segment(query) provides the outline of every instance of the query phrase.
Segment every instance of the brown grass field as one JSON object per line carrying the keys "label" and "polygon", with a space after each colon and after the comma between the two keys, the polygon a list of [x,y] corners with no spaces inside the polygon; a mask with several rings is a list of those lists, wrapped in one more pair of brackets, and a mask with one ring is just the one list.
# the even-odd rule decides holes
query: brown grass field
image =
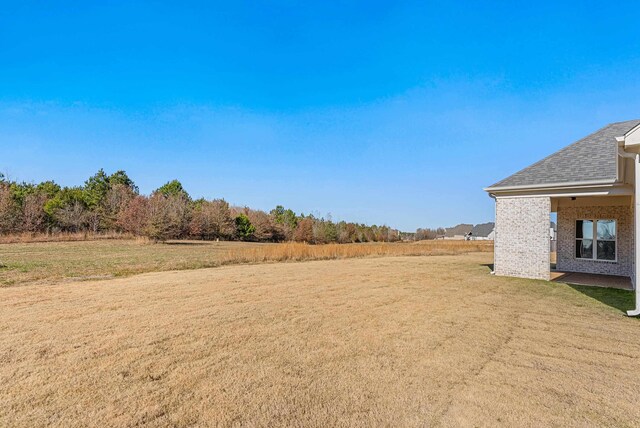
{"label": "brown grass field", "polygon": [[38,282],[46,284],[54,280],[78,281],[119,277],[148,272],[205,268],[234,264],[242,264],[387,256],[392,255],[433,255],[456,254],[477,251],[492,251],[491,243],[479,241],[475,242],[453,241],[423,241],[415,243],[384,243],[309,245],[300,243],[267,244],[239,242],[175,241],[164,244],[154,244],[144,240],[128,240],[103,239],[99,240],[0,244],[0,287]]}
{"label": "brown grass field", "polygon": [[[66,281],[31,283],[20,278],[21,286],[0,288],[0,426],[36,427],[41,426],[312,426],[639,426],[638,392],[640,388],[640,322],[622,315],[631,303],[629,292],[572,286],[538,281],[489,276],[490,252],[457,255],[374,257],[289,263],[233,265],[207,269],[148,273],[122,278],[77,282]],[[167,267],[165,256],[157,255],[158,266]],[[34,250],[32,257],[48,257]]]}

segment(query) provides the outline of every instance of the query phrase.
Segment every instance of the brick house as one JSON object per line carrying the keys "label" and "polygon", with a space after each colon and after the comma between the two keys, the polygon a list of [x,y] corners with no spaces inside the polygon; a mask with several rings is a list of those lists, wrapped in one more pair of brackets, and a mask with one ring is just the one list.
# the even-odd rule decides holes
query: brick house
{"label": "brick house", "polygon": [[640,119],[611,124],[485,189],[496,202],[496,215],[494,269],[496,275],[521,277],[549,280],[551,276],[549,223],[552,212],[557,214],[557,269],[562,271],[630,277],[636,291],[636,311],[630,311],[629,315],[638,315],[639,291],[635,285],[639,267],[640,251],[635,251],[640,238]]}

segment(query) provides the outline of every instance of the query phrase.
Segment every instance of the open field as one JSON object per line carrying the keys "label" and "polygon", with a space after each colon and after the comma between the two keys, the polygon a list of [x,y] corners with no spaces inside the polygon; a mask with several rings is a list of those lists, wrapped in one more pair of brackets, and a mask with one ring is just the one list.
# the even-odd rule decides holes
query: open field
{"label": "open field", "polygon": [[596,290],[538,281],[489,276],[490,253],[473,254],[432,257],[393,257],[229,266],[212,269],[155,273],[109,280],[0,288],[0,426],[317,426],[638,426],[640,378],[640,323],[621,314],[631,303],[629,291]]}
{"label": "open field", "polygon": [[492,251],[492,244],[488,242],[440,241],[424,241],[416,243],[396,243],[344,244],[310,245],[299,243],[267,244],[238,242],[176,241],[165,244],[153,244],[145,241],[105,239],[88,241],[24,243],[0,244],[0,287],[39,281],[45,283],[62,279],[71,280],[105,279],[147,272],[204,268],[233,264],[332,259],[392,255],[428,255],[457,254],[472,251]]}

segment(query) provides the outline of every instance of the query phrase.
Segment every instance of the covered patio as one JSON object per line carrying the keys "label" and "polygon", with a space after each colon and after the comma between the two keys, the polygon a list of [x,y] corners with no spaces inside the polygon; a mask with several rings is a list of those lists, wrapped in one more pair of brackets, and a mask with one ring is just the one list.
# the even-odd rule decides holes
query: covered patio
{"label": "covered patio", "polygon": [[623,290],[633,290],[633,285],[630,277],[619,276],[598,274],[594,274],[574,272],[566,272],[554,270],[551,270],[550,277],[551,281],[561,283],[576,285],[599,287],[620,289]]}
{"label": "covered patio", "polygon": [[632,278],[634,259],[634,215],[633,198],[623,193],[629,189],[617,189],[616,194],[604,196],[569,196],[551,197],[551,211],[557,221],[557,253],[551,253],[549,280],[571,284],[633,290]]}

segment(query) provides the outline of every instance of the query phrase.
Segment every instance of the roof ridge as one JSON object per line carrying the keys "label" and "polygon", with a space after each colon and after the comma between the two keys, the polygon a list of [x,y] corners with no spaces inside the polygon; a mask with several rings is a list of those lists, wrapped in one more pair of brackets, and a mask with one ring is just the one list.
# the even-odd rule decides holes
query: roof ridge
{"label": "roof ridge", "polygon": [[638,119],[632,119],[623,121],[608,123],[610,124],[606,126],[612,125],[616,125],[631,122],[636,122],[640,123],[640,118]]}

